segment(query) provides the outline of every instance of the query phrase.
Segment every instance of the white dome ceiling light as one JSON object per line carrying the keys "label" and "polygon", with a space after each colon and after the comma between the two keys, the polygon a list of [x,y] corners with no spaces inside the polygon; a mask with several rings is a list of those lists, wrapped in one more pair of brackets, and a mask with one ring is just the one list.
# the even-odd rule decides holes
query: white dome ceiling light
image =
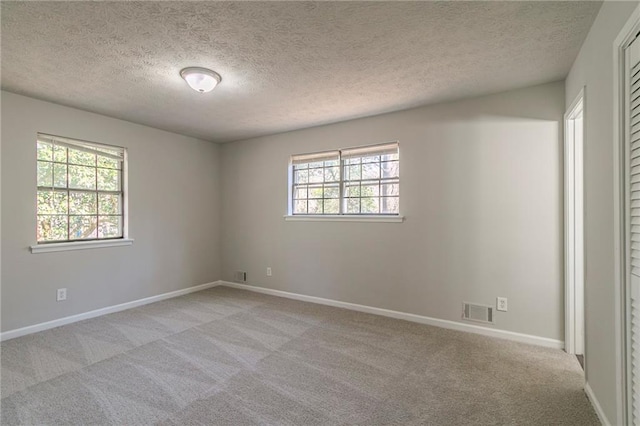
{"label": "white dome ceiling light", "polygon": [[221,76],[217,73],[211,70],[199,67],[189,67],[181,70],[180,73],[181,77],[185,80],[190,87],[200,93],[204,93],[212,91],[221,81]]}

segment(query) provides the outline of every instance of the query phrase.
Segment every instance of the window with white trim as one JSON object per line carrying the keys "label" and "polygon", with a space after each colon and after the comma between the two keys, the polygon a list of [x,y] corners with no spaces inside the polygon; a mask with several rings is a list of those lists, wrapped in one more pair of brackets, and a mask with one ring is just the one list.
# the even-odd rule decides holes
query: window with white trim
{"label": "window with white trim", "polygon": [[126,157],[125,148],[43,134],[39,133],[37,139],[37,224],[36,231],[38,243],[116,239],[124,237],[124,173]]}
{"label": "window with white trim", "polygon": [[289,213],[293,215],[399,215],[399,144],[395,142],[376,145],[292,156],[290,164],[290,182]]}

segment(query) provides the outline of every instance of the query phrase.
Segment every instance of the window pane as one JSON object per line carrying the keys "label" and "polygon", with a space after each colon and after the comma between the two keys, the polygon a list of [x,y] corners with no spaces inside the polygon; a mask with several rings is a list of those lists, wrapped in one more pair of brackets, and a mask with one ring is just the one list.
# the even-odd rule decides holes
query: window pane
{"label": "window pane", "polygon": [[362,179],[379,179],[380,177],[380,167],[379,163],[367,163],[362,165]]}
{"label": "window pane", "polygon": [[[37,192],[37,241],[63,241],[87,239],[104,238],[123,237],[123,199],[121,178],[124,166],[123,149],[106,147],[96,147],[94,152],[91,148],[73,147],[53,143],[37,141],[37,183],[40,188]],[[120,159],[107,157],[107,155],[119,156]]]}
{"label": "window pane", "polygon": [[360,213],[360,199],[358,198],[349,198],[348,200],[347,198],[346,208],[346,212],[351,214],[355,214]]}
{"label": "window pane", "polygon": [[344,196],[347,197],[359,197],[360,195],[360,185],[359,183],[357,184],[346,184],[345,187],[345,192]]}
{"label": "window pane", "polygon": [[399,195],[399,184],[397,183],[392,183],[384,184],[384,182],[381,186],[381,195],[388,196],[394,195],[395,196]]}
{"label": "window pane", "polygon": [[37,214],[67,214],[68,210],[68,197],[66,192],[46,191],[38,191],[37,198]]}
{"label": "window pane", "polygon": [[339,188],[336,183],[336,185],[333,185],[329,186],[329,185],[325,186],[324,191],[324,198],[339,198]]}
{"label": "window pane", "polygon": [[67,161],[67,148],[65,147],[59,146],[55,146],[54,149],[54,161],[57,162],[66,163]]}
{"label": "window pane", "polygon": [[382,171],[382,176],[383,178],[387,178],[398,177],[399,175],[399,162],[397,161],[391,161],[393,162],[389,162],[381,163]]}
{"label": "window pane", "polygon": [[97,159],[97,163],[98,167],[110,168],[114,169],[118,169],[122,168],[120,166],[121,162],[117,160],[111,158],[105,157],[98,155]]}
{"label": "window pane", "polygon": [[325,199],[324,202],[324,214],[338,214],[339,212],[339,200],[337,199]]}
{"label": "window pane", "polygon": [[38,142],[37,143],[37,158],[38,160],[42,160],[51,161],[52,159],[52,145],[48,143]]}
{"label": "window pane", "polygon": [[52,163],[41,161],[37,161],[37,186],[51,187],[52,185],[53,170]]}
{"label": "window pane", "polygon": [[380,212],[384,214],[399,214],[399,197],[382,197],[380,201]]}
{"label": "window pane", "polygon": [[374,184],[365,184],[363,183],[361,187],[361,196],[364,197],[371,197],[378,196],[379,194],[379,186],[377,182]]}
{"label": "window pane", "polygon": [[120,195],[114,194],[98,194],[98,214],[116,215],[120,215],[121,211],[120,203],[121,199]]}
{"label": "window pane", "polygon": [[53,212],[57,214],[68,214],[69,202],[69,197],[67,192],[54,192],[53,201],[52,208],[53,206]]}
{"label": "window pane", "polygon": [[309,200],[308,203],[308,214],[322,214],[322,200]]}
{"label": "window pane", "polygon": [[96,155],[82,151],[73,149],[69,149],[68,152],[69,159],[69,163],[72,164],[91,166],[96,166]]}
{"label": "window pane", "polygon": [[296,187],[294,190],[294,199],[305,199],[308,197],[308,193],[307,188],[306,186],[302,187]]}
{"label": "window pane", "polygon": [[52,241],[67,240],[67,216],[60,215],[52,216],[45,216],[37,215],[37,241]]}
{"label": "window pane", "polygon": [[113,191],[118,191],[120,188],[120,171],[113,169],[97,169],[98,181],[98,190]]}
{"label": "window pane", "polygon": [[60,188],[67,188],[67,164],[53,164],[54,174],[54,186]]}
{"label": "window pane", "polygon": [[97,216],[69,216],[69,239],[75,240],[78,239],[88,239],[97,238]]}
{"label": "window pane", "polygon": [[[399,152],[381,154],[379,150],[363,150],[349,150],[346,158],[317,161],[293,166],[294,186],[302,183],[303,187],[294,187],[291,201],[294,214],[398,214],[399,206]],[[348,158],[350,155],[362,155]]]}
{"label": "window pane", "polygon": [[308,171],[306,170],[302,170],[298,171],[295,171],[294,176],[294,182],[297,183],[308,183],[309,180],[308,175]]}
{"label": "window pane", "polygon": [[357,180],[361,179],[361,167],[360,165],[357,165],[353,166],[349,166],[345,167],[345,180]]}
{"label": "window pane", "polygon": [[50,214],[54,213],[52,205],[53,197],[53,191],[37,191],[37,214]]}
{"label": "window pane", "polygon": [[309,169],[309,182],[314,183],[320,183],[324,181],[324,172],[323,174],[324,169],[322,168],[319,168],[315,169]]}
{"label": "window pane", "polygon": [[361,198],[361,213],[366,214],[374,214],[379,213],[379,198],[375,197],[375,198],[371,197],[373,198]]}
{"label": "window pane", "polygon": [[293,213],[296,214],[306,214],[307,212],[307,201],[305,200],[296,200],[294,203],[294,208]]}
{"label": "window pane", "polygon": [[322,198],[323,196],[323,190],[322,186],[310,186],[309,189],[309,197],[307,197],[311,199],[314,198]]}
{"label": "window pane", "polygon": [[82,215],[87,214],[97,214],[96,193],[76,192],[70,192],[69,197],[70,204],[69,206],[70,210],[70,214]]}
{"label": "window pane", "polygon": [[69,175],[69,188],[86,189],[91,189],[95,190],[96,180],[96,175],[95,177],[96,170],[95,168],[89,167],[71,165],[68,169]]}
{"label": "window pane", "polygon": [[98,238],[107,238],[122,237],[122,231],[121,216],[98,216]]}
{"label": "window pane", "polygon": [[338,165],[333,167],[329,167],[324,169],[324,180],[327,182],[338,181],[339,179],[339,169]]}

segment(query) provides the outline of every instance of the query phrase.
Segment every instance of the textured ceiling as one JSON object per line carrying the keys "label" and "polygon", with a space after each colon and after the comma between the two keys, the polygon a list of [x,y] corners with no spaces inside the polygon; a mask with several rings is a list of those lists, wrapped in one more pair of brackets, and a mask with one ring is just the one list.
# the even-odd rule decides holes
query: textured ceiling
{"label": "textured ceiling", "polygon": [[[295,129],[562,79],[566,76],[601,3],[576,1],[566,2],[13,2],[1,1],[1,65],[2,89],[212,141],[222,142]],[[222,82],[212,93],[201,95],[190,89],[178,74],[186,66],[209,67],[222,75]]]}

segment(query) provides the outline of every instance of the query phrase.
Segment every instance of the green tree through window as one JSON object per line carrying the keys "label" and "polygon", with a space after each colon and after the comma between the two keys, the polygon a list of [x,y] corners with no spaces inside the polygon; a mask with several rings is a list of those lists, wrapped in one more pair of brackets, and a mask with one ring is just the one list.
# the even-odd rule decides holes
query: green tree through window
{"label": "green tree through window", "polygon": [[37,144],[37,239],[39,243],[98,239],[121,238],[123,234],[123,176],[124,148],[110,146],[39,134]]}
{"label": "green tree through window", "polygon": [[291,160],[292,183],[290,204],[292,215],[399,215],[399,147],[397,143],[384,144],[308,154],[294,155]]}

